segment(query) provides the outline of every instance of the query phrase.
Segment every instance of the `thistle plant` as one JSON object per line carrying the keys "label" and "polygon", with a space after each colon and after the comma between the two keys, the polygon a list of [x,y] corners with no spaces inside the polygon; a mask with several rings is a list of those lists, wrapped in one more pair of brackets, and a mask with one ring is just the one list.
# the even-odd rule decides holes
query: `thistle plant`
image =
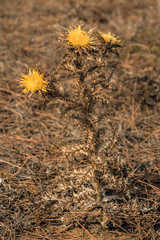
{"label": "thistle plant", "polygon": [[[52,101],[63,103],[60,107],[61,115],[68,123],[65,127],[66,132],[70,125],[76,127],[78,135],[76,139],[69,137],[67,142],[65,136],[62,140],[57,149],[60,149],[61,157],[69,159],[69,161],[88,162],[92,169],[91,180],[95,193],[95,201],[100,202],[102,198],[102,179],[104,163],[107,161],[106,154],[109,136],[108,133],[108,122],[114,113],[112,107],[112,78],[114,74],[116,63],[112,58],[112,55],[119,56],[117,49],[120,47],[120,39],[110,33],[106,34],[96,29],[92,29],[87,32],[82,25],[78,25],[77,27],[66,30],[63,34],[60,35],[59,44],[64,50],[64,53],[56,70],[48,72],[40,66],[39,66],[31,71],[30,69],[28,75],[23,75],[20,81],[20,85],[25,88],[22,92],[28,92],[35,93],[36,91],[41,92],[45,100],[45,105]],[[62,71],[68,72],[70,77],[64,81],[56,76]]]}

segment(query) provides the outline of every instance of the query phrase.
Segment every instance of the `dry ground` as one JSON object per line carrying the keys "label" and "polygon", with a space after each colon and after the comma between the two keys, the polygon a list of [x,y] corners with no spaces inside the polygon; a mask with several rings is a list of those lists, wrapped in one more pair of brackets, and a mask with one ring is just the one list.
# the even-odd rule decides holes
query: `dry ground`
{"label": "dry ground", "polygon": [[[159,129],[160,107],[159,85],[160,79],[160,25],[159,21],[160,9],[160,4],[158,0],[135,0],[131,1],[123,0],[87,0],[83,1],[61,0],[0,0],[0,94],[1,113],[0,124],[1,139],[0,176],[0,233],[1,239],[95,239],[160,239],[160,208],[159,204],[160,198],[160,190]],[[119,104],[123,104],[122,108],[117,108],[117,114],[113,121],[121,123],[122,130],[121,143],[123,140],[123,151],[124,160],[130,164],[130,172],[134,191],[135,209],[138,209],[143,203],[143,212],[136,210],[125,216],[115,215],[105,227],[100,224],[99,216],[104,214],[97,208],[93,213],[89,210],[85,212],[77,208],[71,210],[66,196],[65,208],[56,208],[52,195],[58,184],[56,178],[60,174],[68,181],[70,173],[66,173],[64,169],[59,169],[59,163],[62,159],[54,159],[54,141],[62,135],[62,125],[52,105],[45,109],[40,106],[43,100],[41,95],[32,95],[29,99],[22,93],[17,81],[21,73],[25,72],[27,67],[39,62],[55,67],[58,63],[63,51],[57,48],[58,33],[64,28],[78,24],[82,19],[86,23],[87,28],[97,27],[106,32],[110,31],[121,37],[123,47],[120,51],[119,65],[116,75],[119,91],[123,93],[120,97]],[[122,203],[117,202],[118,206],[122,208]],[[119,146],[113,151],[119,151]],[[94,219],[89,215],[94,213]],[[143,191],[143,196],[139,194]],[[62,181],[62,185],[66,183]]]}

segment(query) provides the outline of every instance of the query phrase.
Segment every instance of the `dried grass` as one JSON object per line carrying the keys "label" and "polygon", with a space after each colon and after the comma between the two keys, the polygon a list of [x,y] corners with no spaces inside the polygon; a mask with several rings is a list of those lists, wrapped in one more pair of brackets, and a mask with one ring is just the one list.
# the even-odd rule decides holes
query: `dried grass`
{"label": "dried grass", "polygon": [[[160,59],[159,44],[157,35],[158,31],[158,1],[136,1],[130,2],[123,0],[109,2],[103,1],[99,2],[95,1],[53,1],[49,0],[33,1],[17,1],[4,0],[1,4],[0,52],[1,56],[0,65],[1,118],[0,196],[0,234],[2,239],[108,239],[160,239],[160,233],[160,180],[159,137],[160,133],[159,122],[159,65]],[[114,105],[115,114],[111,120],[115,131],[107,147],[107,160],[103,167],[107,169],[108,177],[105,173],[102,180],[103,190],[103,200],[101,204],[97,204],[92,195],[92,184],[90,180],[92,176],[91,166],[88,161],[73,161],[71,165],[68,159],[59,158],[55,155],[57,143],[64,135],[63,127],[66,122],[59,119],[59,111],[56,104],[51,102],[45,110],[42,105],[43,101],[41,96],[33,96],[28,100],[21,92],[16,81],[27,66],[39,61],[56,66],[62,54],[61,50],[56,50],[57,31],[61,31],[62,26],[66,27],[77,24],[81,18],[85,20],[88,26],[99,25],[103,31],[109,31],[114,32],[124,40],[126,46],[119,60],[119,68],[116,73],[114,81],[115,86]],[[61,72],[61,79],[65,78],[64,72]],[[107,180],[109,187],[104,186]],[[74,137],[79,133],[74,132]],[[112,134],[109,128],[108,134]]]}

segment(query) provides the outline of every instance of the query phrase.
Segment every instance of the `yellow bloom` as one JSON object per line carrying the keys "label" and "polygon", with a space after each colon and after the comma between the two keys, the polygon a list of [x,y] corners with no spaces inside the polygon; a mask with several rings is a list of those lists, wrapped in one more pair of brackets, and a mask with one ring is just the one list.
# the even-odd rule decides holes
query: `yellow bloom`
{"label": "yellow bloom", "polygon": [[102,38],[103,38],[106,43],[117,44],[118,44],[122,41],[118,38],[120,37],[113,37],[115,36],[110,33],[112,32],[107,33],[109,34],[102,33],[100,34]]}
{"label": "yellow bloom", "polygon": [[22,74],[21,77],[20,81],[20,85],[26,88],[22,91],[25,93],[31,91],[29,92],[33,93],[37,91],[41,92],[42,91],[46,91],[46,87],[48,83],[44,78],[43,75],[44,75],[43,73],[41,74],[37,71],[39,70],[32,69],[34,70],[29,69],[29,74],[27,75]]}
{"label": "yellow bloom", "polygon": [[80,48],[86,48],[84,47],[89,48],[91,44],[92,45],[93,41],[92,43],[93,38],[89,37],[91,36],[84,30],[80,28],[82,27],[79,24],[75,29],[69,30],[68,31],[67,38],[65,39],[69,45],[73,46],[74,47],[79,49]]}

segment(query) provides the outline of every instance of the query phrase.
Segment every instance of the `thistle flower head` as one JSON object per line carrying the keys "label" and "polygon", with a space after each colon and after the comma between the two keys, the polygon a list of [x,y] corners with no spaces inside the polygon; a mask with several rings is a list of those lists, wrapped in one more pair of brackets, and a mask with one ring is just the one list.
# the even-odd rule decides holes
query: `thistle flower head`
{"label": "thistle flower head", "polygon": [[104,40],[106,43],[117,44],[119,44],[121,41],[118,36],[116,38],[113,34],[112,35],[110,31],[108,34],[102,33],[100,35]]}
{"label": "thistle flower head", "polygon": [[70,45],[75,48],[88,48],[92,45],[93,41],[93,38],[90,37],[90,33],[89,35],[84,29],[83,30],[79,24],[75,29],[69,30],[68,31],[67,38],[65,40],[67,41],[68,45]]}
{"label": "thistle flower head", "polygon": [[22,74],[21,77],[20,82],[20,86],[25,87],[25,89],[23,91],[24,93],[29,92],[33,93],[37,91],[41,92],[42,91],[46,91],[46,87],[48,83],[44,78],[44,73],[39,73],[38,70],[32,69],[34,70],[29,69],[29,74],[27,75]]}

